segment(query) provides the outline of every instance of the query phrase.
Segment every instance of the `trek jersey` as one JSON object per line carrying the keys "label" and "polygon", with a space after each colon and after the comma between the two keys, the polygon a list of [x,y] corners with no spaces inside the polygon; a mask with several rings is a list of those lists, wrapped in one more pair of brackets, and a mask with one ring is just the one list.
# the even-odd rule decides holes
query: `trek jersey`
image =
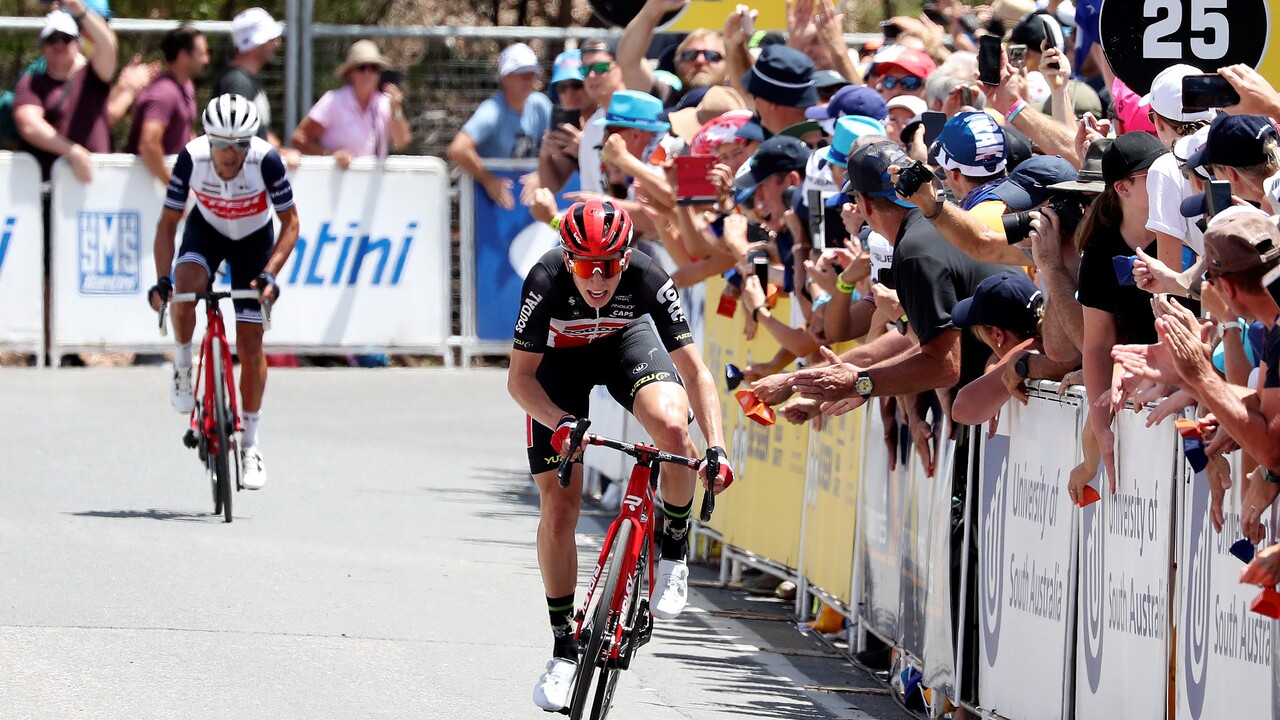
{"label": "trek jersey", "polygon": [[212,228],[229,239],[238,240],[248,236],[271,222],[271,214],[268,202],[279,212],[292,208],[295,202],[282,160],[270,143],[255,136],[252,140],[239,175],[231,181],[225,181],[217,174],[207,136],[201,136],[191,141],[178,155],[167,191],[165,207],[180,212],[184,210],[189,193],[195,193],[197,209]]}
{"label": "trek jersey", "polygon": [[582,347],[610,336],[647,315],[652,318],[665,348],[669,352],[692,343],[693,339],[674,282],[658,263],[640,251],[632,251],[630,260],[609,303],[598,310],[587,305],[577,288],[560,249],[556,248],[544,254],[528,273],[522,291],[522,301],[514,332],[514,349],[540,353],[550,349]]}

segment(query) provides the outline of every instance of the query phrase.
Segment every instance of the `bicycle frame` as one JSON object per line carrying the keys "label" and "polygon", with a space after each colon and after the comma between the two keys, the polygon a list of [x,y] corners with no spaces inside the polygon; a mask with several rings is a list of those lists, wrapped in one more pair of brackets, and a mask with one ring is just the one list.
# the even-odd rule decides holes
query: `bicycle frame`
{"label": "bicycle frame", "polygon": [[[206,297],[206,328],[201,347],[199,364],[195,377],[194,395],[201,398],[202,412],[198,415],[194,407],[190,416],[190,427],[203,437],[212,439],[215,421],[213,385],[215,381],[211,359],[212,340],[216,337],[220,340],[223,372],[227,390],[231,418],[233,422],[232,432],[238,432],[242,430],[230,348],[226,336],[223,317],[216,297]],[[209,453],[214,454],[225,452],[229,449],[209,447]]]}
{"label": "bicycle frame", "polygon": [[[636,444],[637,462],[633,468],[626,493],[622,499],[618,517],[609,525],[588,589],[583,607],[590,608],[618,532],[625,522],[634,526],[628,547],[622,549],[624,556],[622,567],[627,568],[625,581],[619,584],[619,590],[615,597],[601,600],[609,602],[612,618],[625,618],[630,609],[631,598],[637,579],[637,561],[642,549],[642,543],[652,542],[654,518],[654,493],[656,482],[654,470],[659,461],[659,451],[656,447]],[[609,660],[617,661],[622,647],[622,635],[627,630],[620,621],[613,627],[613,640],[610,645]],[[647,566],[647,576],[650,601],[654,590],[652,579],[655,575],[655,557],[651,552]],[[584,613],[578,620],[575,635],[580,638],[587,619]],[[591,444],[608,445],[606,440],[593,435],[589,437]],[[593,627],[593,632],[604,631]]]}

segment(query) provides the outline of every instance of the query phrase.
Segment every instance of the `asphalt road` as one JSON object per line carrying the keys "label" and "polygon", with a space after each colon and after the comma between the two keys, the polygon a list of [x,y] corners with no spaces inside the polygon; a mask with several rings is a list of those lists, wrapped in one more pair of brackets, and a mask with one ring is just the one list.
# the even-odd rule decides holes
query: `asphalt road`
{"label": "asphalt road", "polygon": [[[231,526],[214,516],[202,465],[179,441],[186,422],[168,408],[165,368],[0,370],[0,458],[0,718],[551,718],[533,707],[529,693],[549,654],[549,635],[534,549],[538,502],[524,470],[523,417],[507,396],[501,371],[275,370],[271,376],[260,434],[269,480],[264,491],[238,493]],[[729,590],[695,589],[687,614],[663,625],[621,682],[613,718],[906,718],[872,680],[784,622],[734,620],[723,610],[747,610],[785,617],[786,607]],[[579,531],[584,545],[598,545],[604,517],[587,512]],[[841,686],[850,692],[819,691],[812,686]]]}

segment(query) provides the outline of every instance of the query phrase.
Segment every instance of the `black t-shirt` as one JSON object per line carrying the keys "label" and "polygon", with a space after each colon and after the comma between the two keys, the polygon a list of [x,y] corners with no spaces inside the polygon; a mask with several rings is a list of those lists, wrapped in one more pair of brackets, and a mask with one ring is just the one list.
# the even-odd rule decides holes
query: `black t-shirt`
{"label": "black t-shirt", "polygon": [[[950,312],[960,300],[970,297],[980,281],[1004,271],[1019,272],[1018,268],[976,261],[948,242],[918,210],[912,210],[907,215],[899,231],[894,247],[892,263],[887,274],[908,319],[922,346],[953,327]],[[992,351],[971,332],[961,331],[961,386],[981,376]]]}
{"label": "black t-shirt", "polygon": [[566,266],[561,249],[555,248],[544,254],[526,276],[521,296],[522,300],[514,331],[514,349],[540,353],[551,349],[581,347],[610,336],[647,315],[651,317],[668,352],[693,343],[693,338],[674,282],[660,265],[640,251],[632,251],[630,260],[609,303],[598,310],[587,305]]}
{"label": "black t-shirt", "polygon": [[266,97],[263,85],[256,77],[245,70],[235,66],[228,66],[214,85],[213,97],[228,93],[237,94],[253,102],[258,110],[261,122],[257,137],[267,140],[271,118],[269,102]]}
{"label": "black t-shirt", "polygon": [[[1117,320],[1117,342],[1128,344],[1153,344],[1159,341],[1154,326],[1155,317],[1150,304],[1152,295],[1134,285],[1119,285],[1112,259],[1117,256],[1129,256],[1135,254],[1118,231],[1105,231],[1090,240],[1084,249],[1079,274],[1077,298],[1082,305],[1112,314]],[[1156,256],[1156,242],[1152,241],[1144,250],[1148,255]]]}
{"label": "black t-shirt", "polygon": [[1267,330],[1262,358],[1262,362],[1266,364],[1267,371],[1263,380],[1263,388],[1272,389],[1280,388],[1280,324],[1270,326]]}

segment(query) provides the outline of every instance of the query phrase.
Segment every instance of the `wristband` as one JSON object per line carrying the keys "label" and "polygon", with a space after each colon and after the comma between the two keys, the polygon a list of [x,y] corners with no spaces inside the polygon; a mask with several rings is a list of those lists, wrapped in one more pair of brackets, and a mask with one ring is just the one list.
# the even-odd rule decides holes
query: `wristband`
{"label": "wristband", "polygon": [[841,275],[837,275],[836,280],[836,288],[838,292],[846,294],[852,294],[856,288],[854,284],[845,282]]}
{"label": "wristband", "polygon": [[1016,116],[1026,108],[1028,104],[1025,100],[1019,98],[1011,107],[1009,112],[1006,116],[1006,121],[1011,124],[1016,117]]}
{"label": "wristband", "polygon": [[933,220],[937,218],[942,214],[944,207],[944,201],[938,199],[936,212],[932,215],[923,215],[922,211],[922,215],[925,219],[929,220]]}
{"label": "wristband", "polygon": [[559,232],[559,229],[561,221],[561,214],[555,214],[552,219],[548,221],[548,225],[555,231]]}

